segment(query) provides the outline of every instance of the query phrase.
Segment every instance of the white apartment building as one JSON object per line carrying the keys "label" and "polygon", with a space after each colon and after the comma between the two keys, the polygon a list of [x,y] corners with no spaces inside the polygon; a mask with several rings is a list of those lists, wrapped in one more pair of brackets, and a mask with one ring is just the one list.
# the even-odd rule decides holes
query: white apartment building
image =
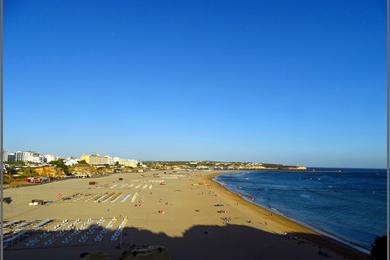
{"label": "white apartment building", "polygon": [[114,164],[114,162],[113,158],[107,155],[105,156],[104,157],[108,163],[110,165]]}
{"label": "white apartment building", "polygon": [[2,153],[3,161],[4,162],[8,161],[8,157],[9,153],[7,151],[3,150],[3,155]]}
{"label": "white apartment building", "polygon": [[129,167],[136,168],[138,164],[138,161],[137,160],[125,159],[119,159],[119,164],[122,165]]}
{"label": "white apartment building", "polygon": [[36,152],[28,151],[17,151],[15,154],[15,161],[33,162],[38,163],[43,163],[45,159],[46,158],[42,155]]}
{"label": "white apartment building", "polygon": [[10,162],[15,162],[15,153],[7,153],[7,157],[6,157],[5,161]]}
{"label": "white apartment building", "polygon": [[124,159],[117,157],[113,157],[112,160],[113,160],[113,164],[114,164],[118,162],[119,164],[124,166],[136,168],[138,164],[138,161],[136,160],[128,159]]}
{"label": "white apartment building", "polygon": [[72,158],[70,157],[64,160],[64,164],[68,166],[72,166],[78,164],[80,160],[76,158]]}
{"label": "white apartment building", "polygon": [[51,154],[48,154],[44,155],[44,162],[48,163],[52,161],[54,161],[58,159],[58,156],[56,156]]}
{"label": "white apartment building", "polygon": [[17,151],[15,154],[15,160],[18,161],[33,161],[33,152],[29,152]]}

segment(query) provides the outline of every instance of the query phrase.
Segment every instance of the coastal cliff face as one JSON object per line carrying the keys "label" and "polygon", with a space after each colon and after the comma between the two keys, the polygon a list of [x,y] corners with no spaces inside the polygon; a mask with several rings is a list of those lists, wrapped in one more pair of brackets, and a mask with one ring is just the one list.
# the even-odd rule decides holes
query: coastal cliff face
{"label": "coastal cliff face", "polygon": [[73,175],[81,175],[92,176],[97,174],[98,173],[97,169],[89,165],[78,165],[70,167],[70,173]]}
{"label": "coastal cliff face", "polygon": [[303,166],[292,166],[294,167],[290,167],[287,169],[292,170],[307,170],[307,167]]}
{"label": "coastal cliff face", "polygon": [[115,170],[113,168],[105,167],[100,167],[102,168],[97,168],[97,172],[101,174],[111,174],[115,173]]}
{"label": "coastal cliff face", "polygon": [[32,172],[40,176],[57,177],[62,177],[66,175],[62,169],[50,166],[44,166],[42,167],[38,167],[32,168]]}
{"label": "coastal cliff face", "polygon": [[79,165],[81,164],[70,167],[69,170],[70,174],[76,176],[93,176],[99,174],[110,174],[115,173],[115,169],[114,168],[106,167],[95,167],[85,164]]}

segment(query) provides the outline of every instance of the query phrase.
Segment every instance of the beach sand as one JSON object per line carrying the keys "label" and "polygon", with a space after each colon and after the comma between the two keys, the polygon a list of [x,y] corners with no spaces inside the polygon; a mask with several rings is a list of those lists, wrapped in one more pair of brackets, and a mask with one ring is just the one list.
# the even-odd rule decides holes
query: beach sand
{"label": "beach sand", "polygon": [[[79,259],[80,254],[86,252],[103,252],[113,259],[118,259],[121,253],[133,246],[150,245],[164,245],[172,259],[323,259],[329,256],[333,259],[369,259],[365,255],[281,216],[247,202],[211,180],[218,172],[206,171],[166,171],[140,173],[116,174],[104,177],[89,179],[72,179],[41,185],[6,189],[3,197],[11,197],[13,201],[9,204],[4,204],[4,217],[6,221],[21,220],[28,222],[53,218],[53,222],[44,228],[48,233],[48,237],[42,239],[32,248],[26,247],[26,242],[41,235],[39,233],[20,241],[15,245],[5,250],[5,259],[24,259],[28,257],[35,259]],[[76,234],[68,244],[61,243],[62,237],[56,239],[51,246],[44,246],[44,241],[51,237],[57,237],[52,227],[67,218],[70,222],[80,218],[81,224],[91,217],[93,224],[101,218],[105,219],[104,227],[114,216],[117,220],[99,243],[94,240],[98,231],[88,236],[86,243],[80,245],[77,241],[88,229]],[[127,220],[120,239],[113,241],[109,239],[126,216]],[[27,204],[33,199],[41,199],[54,202],[47,205],[33,207]],[[69,201],[60,198],[80,193]],[[96,181],[98,185],[89,185],[89,181]],[[99,202],[95,202],[100,196],[104,197]]]}

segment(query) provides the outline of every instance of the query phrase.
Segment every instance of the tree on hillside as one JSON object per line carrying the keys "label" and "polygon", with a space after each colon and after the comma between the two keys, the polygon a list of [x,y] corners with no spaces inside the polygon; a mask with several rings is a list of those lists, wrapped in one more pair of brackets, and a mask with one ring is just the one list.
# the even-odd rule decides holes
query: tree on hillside
{"label": "tree on hillside", "polygon": [[10,175],[14,175],[18,173],[16,169],[13,167],[9,168],[7,168],[5,172],[5,173]]}
{"label": "tree on hillside", "polygon": [[85,160],[81,160],[77,163],[80,165],[89,165]]}
{"label": "tree on hillside", "polygon": [[70,168],[66,165],[65,164],[63,159],[57,159],[59,160],[55,160],[48,163],[54,166],[63,170],[66,176],[67,175],[71,175],[69,169]]}
{"label": "tree on hillside", "polygon": [[23,161],[16,161],[14,162],[7,162],[8,165],[21,166],[23,166],[27,164]]}

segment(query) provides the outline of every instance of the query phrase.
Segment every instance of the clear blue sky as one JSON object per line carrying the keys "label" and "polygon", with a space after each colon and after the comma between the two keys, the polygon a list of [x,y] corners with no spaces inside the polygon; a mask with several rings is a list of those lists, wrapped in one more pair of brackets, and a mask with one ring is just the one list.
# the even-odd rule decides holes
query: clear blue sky
{"label": "clear blue sky", "polygon": [[346,1],[339,0],[319,1],[199,1],[155,1],[141,0],[105,1],[5,0],[4,64],[5,90],[5,149],[10,150],[34,150],[66,156],[94,152],[144,160],[193,160],[258,161],[315,166],[385,167],[386,159],[386,0]]}

